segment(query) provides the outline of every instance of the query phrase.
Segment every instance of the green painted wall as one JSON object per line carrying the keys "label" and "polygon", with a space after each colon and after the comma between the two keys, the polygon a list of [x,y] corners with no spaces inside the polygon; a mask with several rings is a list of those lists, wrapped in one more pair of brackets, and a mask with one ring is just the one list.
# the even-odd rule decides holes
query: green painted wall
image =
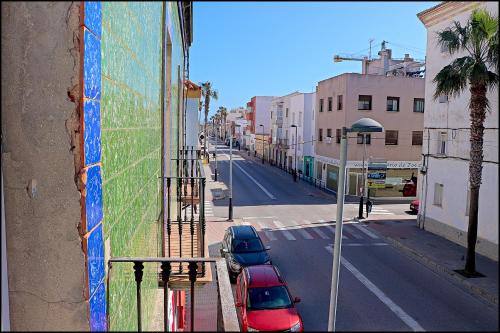
{"label": "green painted wall", "polygon": [[[161,256],[160,226],[161,198],[161,154],[162,137],[161,88],[162,21],[163,2],[103,2],[102,29],[102,99],[101,110],[104,228],[107,257],[130,256]],[[113,265],[110,282],[110,330],[137,330],[136,287],[132,265],[118,263]],[[158,267],[147,263],[142,286],[142,300],[143,330],[147,329],[151,320],[156,299]],[[172,62],[172,77],[177,78],[176,62],[182,64],[182,55],[177,54],[179,40],[173,39],[173,52],[176,56]],[[177,138],[177,128],[173,126],[169,134]],[[172,98],[172,105],[177,106],[176,98]],[[172,149],[176,149],[176,141],[172,141]],[[177,5],[168,3],[176,9]],[[177,123],[173,118],[172,125]]]}

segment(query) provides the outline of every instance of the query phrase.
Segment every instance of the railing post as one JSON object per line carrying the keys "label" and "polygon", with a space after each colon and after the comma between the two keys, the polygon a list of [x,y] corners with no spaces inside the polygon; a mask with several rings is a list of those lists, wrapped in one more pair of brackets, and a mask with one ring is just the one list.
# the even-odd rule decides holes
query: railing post
{"label": "railing post", "polygon": [[110,319],[109,321],[110,316],[109,312],[110,306],[110,285],[109,287],[110,282],[110,278],[112,267],[112,262],[108,261],[108,270],[106,280],[106,295],[107,293],[106,300],[106,325],[108,333],[110,330]]}
{"label": "railing post", "polygon": [[142,281],[144,265],[141,261],[135,261],[134,264],[134,271],[137,290],[137,298],[138,328],[138,332],[142,332],[141,323],[141,288],[140,286]]}
{"label": "railing post", "polygon": [[190,224],[191,244],[191,256],[194,257],[194,209],[193,211],[194,203],[194,178],[191,178],[190,182],[191,192],[191,215]]}
{"label": "railing post", "polygon": [[[201,227],[201,243],[200,241],[201,247],[201,257],[205,257],[205,251],[204,253],[205,248],[204,244],[205,240],[205,190],[206,180],[207,179],[203,178],[200,181],[201,185],[200,198],[200,205]],[[206,263],[202,262],[202,274],[204,277],[205,273],[205,264]]]}
{"label": "railing post", "polygon": [[168,255],[170,258],[171,254],[171,215],[170,217],[171,211],[171,178],[167,178],[167,225],[168,245]]}
{"label": "railing post", "polygon": [[191,283],[191,291],[190,289],[191,297],[191,309],[190,314],[191,312],[190,325],[191,331],[194,331],[194,309],[195,305],[194,292],[195,283],[197,278],[197,272],[198,264],[195,262],[190,262],[188,266],[189,270],[189,279]]}
{"label": "railing post", "polygon": [[161,267],[161,274],[163,283],[164,293],[164,331],[167,332],[169,331],[168,322],[168,283],[171,272],[171,266],[170,262],[162,262]]}

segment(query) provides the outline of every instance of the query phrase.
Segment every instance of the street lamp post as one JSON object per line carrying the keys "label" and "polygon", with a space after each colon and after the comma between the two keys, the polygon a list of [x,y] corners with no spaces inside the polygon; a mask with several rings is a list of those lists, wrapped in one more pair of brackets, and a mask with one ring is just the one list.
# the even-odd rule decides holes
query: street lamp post
{"label": "street lamp post", "polygon": [[262,127],[262,134],[261,138],[262,142],[262,164],[264,164],[264,125],[262,124],[258,125]]}
{"label": "street lamp post", "polygon": [[295,167],[293,175],[295,183],[296,181],[297,183],[297,148],[298,144],[297,135],[297,129],[298,129],[297,125],[292,124],[291,127],[295,127],[296,134],[295,137]]}
{"label": "street lamp post", "polygon": [[383,126],[375,120],[368,118],[362,118],[354,123],[350,128],[343,127],[341,137],[341,148],[338,182],[337,199],[337,211],[336,218],[335,237],[333,253],[333,260],[331,288],[328,327],[328,331],[335,331],[336,311],[337,306],[338,286],[339,273],[341,253],[342,229],[343,219],[343,209],[345,193],[345,184],[347,152],[347,133],[350,132],[364,133],[371,132],[383,132],[384,130]]}
{"label": "street lamp post", "polygon": [[361,193],[360,198],[358,213],[358,219],[362,219],[364,218],[363,213],[363,209],[365,190],[365,166],[366,146],[366,135],[365,133],[361,133],[363,141],[363,150],[362,171],[362,189]]}
{"label": "street lamp post", "polygon": [[[215,131],[215,157],[214,156],[215,160],[215,173],[214,180],[217,181],[217,150],[218,140],[217,131]],[[215,130],[215,126],[214,129]]]}
{"label": "street lamp post", "polygon": [[[233,137],[232,128],[231,129],[229,147],[230,145],[230,179],[229,186],[230,184],[229,201],[229,207],[228,220],[226,221],[232,222],[233,220],[233,210],[232,199],[233,195],[232,176],[232,155]],[[232,125],[231,127],[240,127],[240,125]]]}

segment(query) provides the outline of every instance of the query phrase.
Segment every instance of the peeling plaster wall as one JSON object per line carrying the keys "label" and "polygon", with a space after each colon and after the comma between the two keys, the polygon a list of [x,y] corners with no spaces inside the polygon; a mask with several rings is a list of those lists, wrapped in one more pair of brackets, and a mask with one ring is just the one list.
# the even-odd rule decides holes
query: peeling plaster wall
{"label": "peeling plaster wall", "polygon": [[2,34],[2,166],[4,174],[5,205],[11,323],[11,330],[89,330],[88,304],[85,300],[85,263],[80,234],[81,212],[80,194],[77,175],[80,169],[79,120],[78,108],[79,56],[78,44],[79,4],[66,2],[1,2]]}

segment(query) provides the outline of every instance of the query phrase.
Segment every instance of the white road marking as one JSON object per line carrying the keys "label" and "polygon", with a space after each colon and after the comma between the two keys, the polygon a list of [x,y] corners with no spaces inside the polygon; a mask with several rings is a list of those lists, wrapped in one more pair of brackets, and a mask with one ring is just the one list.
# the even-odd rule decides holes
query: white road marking
{"label": "white road marking", "polygon": [[328,236],[319,229],[317,228],[319,227],[315,227],[312,231],[317,233],[322,239],[331,239]]}
{"label": "white road marking", "polygon": [[349,225],[345,225],[343,226],[344,230],[345,230],[350,234],[357,239],[363,239],[363,236],[362,236],[356,232],[351,229]]}
{"label": "white road marking", "polygon": [[[331,231],[334,236],[335,234],[335,228],[333,226],[329,225],[325,226]],[[326,223],[326,221],[322,219],[321,219],[319,220],[318,221],[318,222],[325,223]],[[342,239],[348,239],[348,237],[343,234],[342,235]]]}
{"label": "white road marking", "polygon": [[370,237],[374,239],[378,239],[380,237],[378,236],[369,230],[368,231],[368,227],[359,225],[360,224],[353,224],[353,226],[357,228],[359,230],[366,234]]}
{"label": "white road marking", "polygon": [[285,226],[279,221],[274,220],[273,222],[276,226],[278,229],[278,230],[282,231],[283,235],[289,240],[296,240],[296,239],[292,234],[292,233],[286,230],[285,231]]}
{"label": "white road marking", "polygon": [[[273,200],[276,200],[276,197],[273,195],[262,185],[249,174],[240,166],[236,163],[233,164],[237,167],[258,186],[261,190]],[[227,153],[226,156],[228,156]]]}
{"label": "white road marking", "polygon": [[[313,239],[314,237],[309,233],[305,230],[299,226],[296,230],[306,239]],[[290,221],[295,225],[297,225],[296,221]]]}
{"label": "white road marking", "polygon": [[261,229],[265,234],[268,239],[272,241],[277,240],[277,239],[271,231],[265,230],[263,229],[270,229],[265,224],[259,221],[257,222]]}
{"label": "white road marking", "polygon": [[341,263],[363,284],[380,300],[395,314],[407,325],[414,331],[425,331],[414,319],[395,303],[377,287],[370,281],[359,271],[347,260],[341,256]]}

